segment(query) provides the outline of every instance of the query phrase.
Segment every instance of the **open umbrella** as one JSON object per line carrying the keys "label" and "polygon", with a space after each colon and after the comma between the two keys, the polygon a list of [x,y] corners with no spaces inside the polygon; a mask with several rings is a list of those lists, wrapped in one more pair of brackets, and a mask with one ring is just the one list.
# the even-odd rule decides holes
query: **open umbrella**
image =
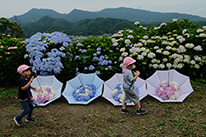
{"label": "open umbrella", "polygon": [[[182,74],[173,69],[171,70],[164,70],[162,71],[158,70],[150,77],[146,80],[147,86],[147,88],[149,95],[157,99],[161,102],[183,102],[183,101],[193,90],[192,86],[191,86],[189,77]],[[177,92],[177,98],[175,98],[176,94]],[[156,87],[160,87],[159,89]],[[175,82],[176,84],[176,85],[174,84]],[[173,92],[174,90],[176,92]],[[177,86],[178,84],[178,88]],[[172,90],[173,88],[173,91]]]}
{"label": "open umbrella", "polygon": [[[122,104],[121,102],[117,101],[113,98],[112,93],[115,88],[118,84],[123,84],[123,74],[116,73],[113,77],[108,80],[104,82],[104,91],[102,96],[109,101],[115,106],[121,106]],[[145,80],[142,79],[138,77],[137,80],[134,85],[138,88],[138,92],[139,94],[140,100],[144,98],[148,94],[146,88],[146,84]],[[131,103],[127,103],[127,105],[134,105],[134,104],[132,101]]]}
{"label": "open umbrella", "polygon": [[31,84],[32,86],[37,88],[38,92],[36,92],[32,90],[31,89],[34,99],[35,99],[39,102],[40,102],[38,106],[45,106],[51,102],[55,100],[61,96],[61,90],[63,85],[64,84],[59,81],[59,79],[58,81],[54,75],[50,76],[38,76],[33,80]]}
{"label": "open umbrella", "polygon": [[98,97],[101,96],[102,92],[103,83],[104,81],[99,78],[95,73],[86,74],[80,73],[74,78],[68,81],[67,81],[65,89],[62,94],[67,100],[69,104],[82,104],[86,105]]}

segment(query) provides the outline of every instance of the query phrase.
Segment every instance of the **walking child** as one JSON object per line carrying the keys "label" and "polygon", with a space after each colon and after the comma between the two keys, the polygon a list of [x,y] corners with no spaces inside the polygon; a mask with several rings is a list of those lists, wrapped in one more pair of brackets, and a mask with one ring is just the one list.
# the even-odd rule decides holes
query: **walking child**
{"label": "walking child", "polygon": [[146,114],[147,110],[146,110],[141,107],[140,100],[138,94],[135,92],[134,87],[135,89],[134,83],[140,74],[140,72],[138,71],[133,72],[132,70],[134,67],[134,63],[137,61],[130,57],[126,57],[125,59],[124,57],[123,63],[124,67],[123,68],[124,78],[124,82],[123,87],[125,94],[123,101],[123,105],[121,111],[121,113],[126,114],[131,114],[131,111],[127,109],[126,103],[130,103],[130,98],[136,106],[137,107],[136,114],[139,115]]}
{"label": "walking child", "polygon": [[14,116],[14,120],[18,126],[23,126],[23,124],[22,120],[23,116],[27,115],[26,119],[24,120],[27,122],[34,122],[35,120],[36,119],[32,118],[32,112],[34,108],[33,104],[36,104],[36,101],[33,99],[32,94],[30,90],[32,88],[35,92],[36,90],[36,88],[30,85],[34,78],[34,76],[33,76],[30,78],[31,71],[29,70],[32,69],[28,66],[26,65],[22,65],[17,68],[17,71],[21,76],[18,81],[18,87],[19,85],[18,94],[18,99],[23,109],[24,109],[22,113],[15,117]]}

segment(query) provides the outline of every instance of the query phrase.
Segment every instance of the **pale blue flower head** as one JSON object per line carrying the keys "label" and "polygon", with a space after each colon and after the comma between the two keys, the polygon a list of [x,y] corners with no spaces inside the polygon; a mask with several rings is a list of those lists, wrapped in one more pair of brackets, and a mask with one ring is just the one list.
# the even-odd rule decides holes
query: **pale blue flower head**
{"label": "pale blue flower head", "polygon": [[101,51],[101,48],[99,47],[95,50],[97,51]]}
{"label": "pale blue flower head", "polygon": [[96,68],[92,65],[90,65],[89,68],[90,71],[92,71]]}
{"label": "pale blue flower head", "polygon": [[83,53],[87,53],[87,50],[83,49],[81,52]]}

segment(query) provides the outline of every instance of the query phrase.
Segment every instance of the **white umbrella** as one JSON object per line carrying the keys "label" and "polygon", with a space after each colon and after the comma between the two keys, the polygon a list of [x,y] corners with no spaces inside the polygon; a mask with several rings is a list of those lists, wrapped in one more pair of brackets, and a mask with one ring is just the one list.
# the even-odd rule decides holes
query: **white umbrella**
{"label": "white umbrella", "polygon": [[[86,105],[98,97],[101,96],[102,92],[103,83],[104,81],[99,78],[96,74],[96,73],[85,74],[81,73],[79,74],[74,78],[68,81],[67,80],[66,87],[63,92],[62,94],[67,100],[69,104],[82,104]],[[93,97],[86,101],[87,100],[83,101],[79,101],[74,98],[73,93],[73,92],[81,87],[83,87],[87,84],[91,84],[95,86],[96,88],[96,92]]]}
{"label": "white umbrella", "polygon": [[[162,71],[158,70],[150,77],[146,80],[147,86],[147,88],[149,95],[155,98],[161,102],[183,102],[184,99],[191,93],[192,93],[193,89],[190,83],[190,81],[189,77],[182,74],[173,69],[174,70],[166,70]],[[164,81],[176,82],[179,86],[180,92],[181,90],[181,95],[176,99],[170,99],[164,100],[156,94],[156,89],[160,83],[162,83]]]}
{"label": "white umbrella", "polygon": [[[104,91],[102,96],[109,101],[115,106],[120,106],[123,104],[120,102],[115,100],[112,96],[112,92],[115,88],[117,84],[123,84],[123,74],[116,73],[113,77],[108,80],[104,82]],[[139,94],[140,100],[144,98],[148,94],[146,88],[146,84],[145,80],[142,79],[138,77],[136,82],[134,84],[138,89],[139,90]],[[131,103],[127,103],[127,105],[134,105],[134,104],[132,101]]]}
{"label": "white umbrella", "polygon": [[[59,79],[58,81],[54,75],[50,76],[38,76],[32,81],[31,85],[36,88],[44,89],[44,88],[48,87],[55,91],[54,94],[55,95],[50,95],[50,100],[44,103],[39,103],[38,107],[39,106],[45,106],[51,102],[55,100],[61,96],[61,90],[63,85],[64,84],[59,81]],[[32,90],[31,89],[34,99],[35,98],[37,97],[34,97],[35,96],[37,95],[37,92],[36,92]],[[43,93],[40,92],[40,94],[44,95],[43,94]],[[45,91],[44,93],[45,96]]]}

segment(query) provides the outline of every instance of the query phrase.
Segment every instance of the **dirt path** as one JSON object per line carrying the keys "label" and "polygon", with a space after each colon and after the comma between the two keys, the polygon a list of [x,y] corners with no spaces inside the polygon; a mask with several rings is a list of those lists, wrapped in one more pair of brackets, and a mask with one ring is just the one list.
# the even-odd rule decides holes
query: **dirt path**
{"label": "dirt path", "polygon": [[162,103],[149,96],[140,101],[144,108],[148,109],[148,114],[142,116],[138,116],[134,113],[135,107],[133,106],[127,107],[134,112],[130,115],[124,115],[120,113],[121,107],[115,107],[108,101],[102,97],[100,97],[93,101],[88,105],[69,105],[65,98],[63,97],[49,104],[48,106],[35,108],[33,115],[37,121],[34,123],[25,123],[23,120],[24,126],[19,128],[13,121],[13,117],[22,112],[22,108],[15,97],[13,97],[8,100],[0,100],[0,136],[19,136],[23,137],[32,136],[99,136],[174,136],[187,136],[191,135],[198,136],[206,136],[206,92],[206,88],[203,89],[196,88],[197,91],[188,96],[183,103]]}

